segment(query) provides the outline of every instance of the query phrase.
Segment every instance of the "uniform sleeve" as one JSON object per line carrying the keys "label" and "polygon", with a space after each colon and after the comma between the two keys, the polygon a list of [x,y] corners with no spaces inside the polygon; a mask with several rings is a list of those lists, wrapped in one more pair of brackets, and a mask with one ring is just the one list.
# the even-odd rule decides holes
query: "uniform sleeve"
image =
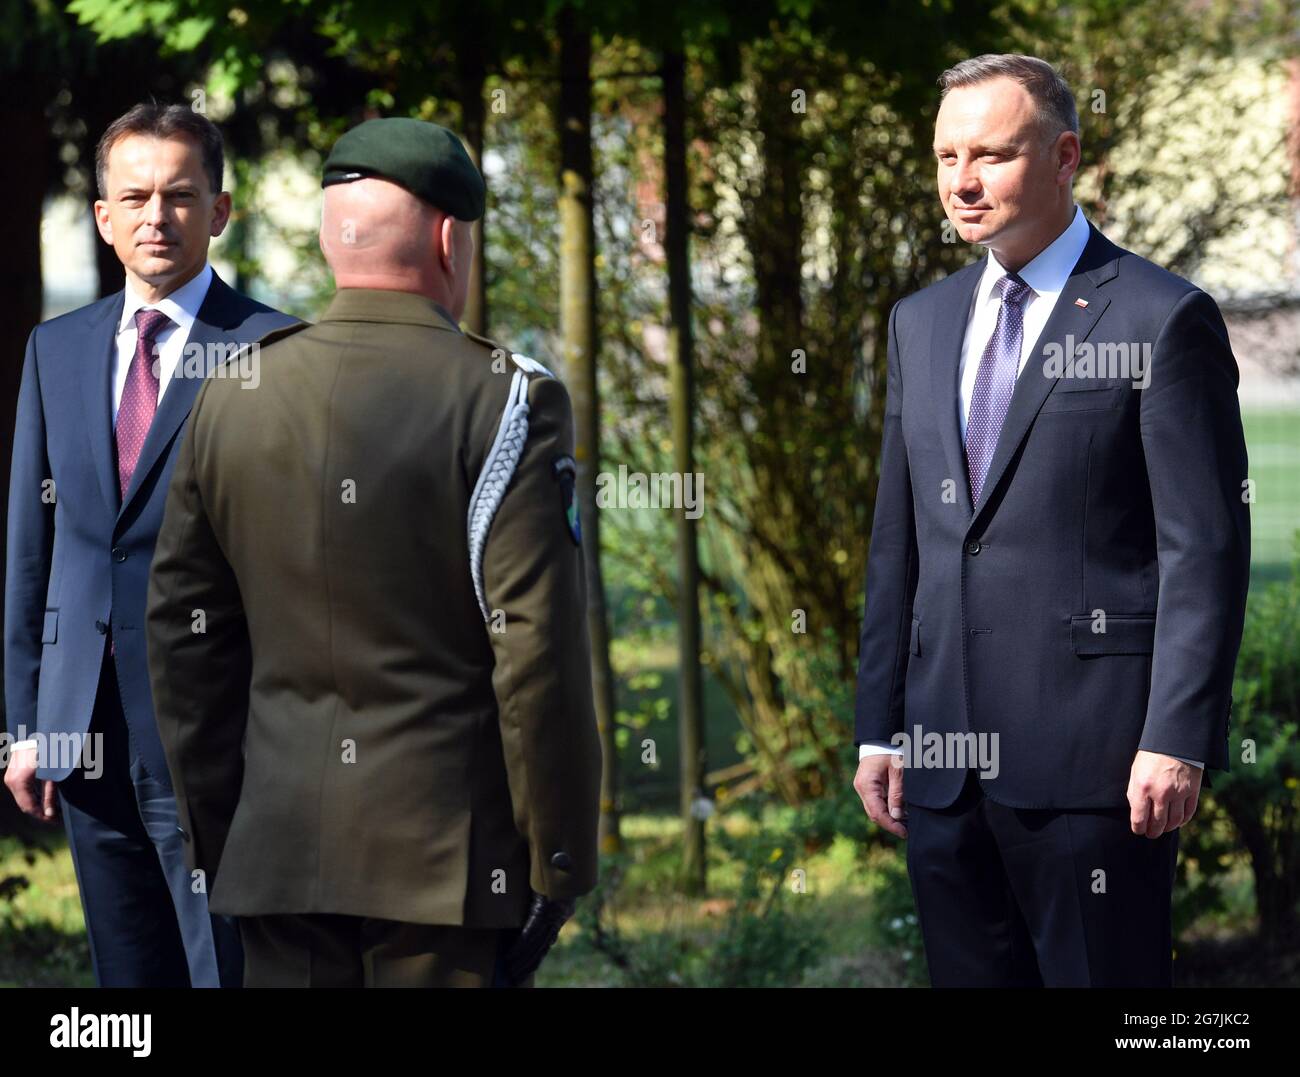
{"label": "uniform sleeve", "polygon": [[554,900],[575,897],[591,890],[596,882],[601,753],[593,706],[583,549],[575,540],[566,516],[565,483],[555,470],[556,462],[573,454],[574,438],[570,400],[562,383],[550,377],[532,377],[529,386],[529,432],[519,463],[493,520],[484,551],[483,572],[486,601],[501,631],[488,631],[495,658],[493,683],[516,825],[530,846],[530,886]]}
{"label": "uniform sleeve", "polygon": [[247,717],[251,657],[247,625],[235,576],[216,539],[202,499],[196,460],[204,432],[201,407],[208,384],[196,398],[167,496],[164,518],[151,568],[146,621],[150,673],[157,723],[173,783],[189,869],[203,869],[211,887],[239,797],[243,772],[243,740]]}

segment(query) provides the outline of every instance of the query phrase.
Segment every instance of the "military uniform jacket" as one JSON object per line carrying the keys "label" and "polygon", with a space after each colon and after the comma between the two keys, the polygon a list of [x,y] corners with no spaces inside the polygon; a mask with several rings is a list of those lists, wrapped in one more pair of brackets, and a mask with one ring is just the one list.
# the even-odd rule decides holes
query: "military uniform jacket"
{"label": "military uniform jacket", "polygon": [[593,709],[583,567],[572,485],[573,422],[564,384],[524,359],[527,431],[478,555],[483,602],[476,593],[467,516],[488,455],[498,441],[519,363],[492,342],[462,334],[438,304],[407,292],[340,290],[319,323],[266,337],[252,379],[210,378],[197,397],[169,494],[151,575],[147,624],[152,689],[192,869],[203,871],[214,912],[235,915],[324,912],[416,922],[499,928],[521,924],[531,888],[554,898],[578,896],[595,886],[600,754]]}

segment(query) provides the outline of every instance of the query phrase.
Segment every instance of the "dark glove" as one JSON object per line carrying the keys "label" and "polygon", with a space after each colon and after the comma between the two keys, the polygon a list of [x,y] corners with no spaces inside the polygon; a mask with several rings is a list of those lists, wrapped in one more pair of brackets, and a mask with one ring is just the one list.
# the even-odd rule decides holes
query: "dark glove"
{"label": "dark glove", "polygon": [[563,925],[574,913],[575,899],[552,900],[534,891],[526,920],[517,937],[502,959],[504,977],[508,986],[517,986],[534,973],[556,940]]}

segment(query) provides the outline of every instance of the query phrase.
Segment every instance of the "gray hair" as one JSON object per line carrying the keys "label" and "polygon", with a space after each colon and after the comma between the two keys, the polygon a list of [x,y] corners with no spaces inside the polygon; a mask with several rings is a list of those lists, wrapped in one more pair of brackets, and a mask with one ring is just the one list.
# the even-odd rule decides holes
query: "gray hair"
{"label": "gray hair", "polygon": [[941,101],[954,88],[970,86],[1003,77],[1014,80],[1024,88],[1036,105],[1040,125],[1047,137],[1054,138],[1067,130],[1079,135],[1080,129],[1074,96],[1064,78],[1047,62],[1039,58],[1021,54],[984,54],[961,62],[943,72],[938,81],[942,89]]}

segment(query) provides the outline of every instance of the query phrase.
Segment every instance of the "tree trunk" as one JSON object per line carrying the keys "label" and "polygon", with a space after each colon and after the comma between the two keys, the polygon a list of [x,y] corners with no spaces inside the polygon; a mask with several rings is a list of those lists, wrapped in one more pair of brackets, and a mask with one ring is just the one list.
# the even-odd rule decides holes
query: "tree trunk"
{"label": "tree trunk", "polygon": [[[482,27],[482,19],[475,18],[465,27],[459,51],[459,88],[464,138],[471,158],[482,174],[485,124],[484,92],[486,77],[484,44],[477,29]],[[485,216],[472,223],[475,252],[468,295],[463,320],[469,331],[487,336],[487,279],[484,228]]]}
{"label": "tree trunk", "polygon": [[609,641],[600,558],[599,516],[596,505],[596,479],[600,466],[600,439],[594,263],[593,164],[591,137],[590,33],[567,5],[557,16],[560,41],[560,99],[558,115],[560,146],[560,297],[563,346],[574,410],[581,527],[584,537],[594,701],[603,755],[599,837],[602,853],[620,853],[614,680],[609,653]]}
{"label": "tree trunk", "polygon": [[[689,259],[689,216],[686,156],[684,54],[673,49],[664,55],[663,85],[665,126],[666,252],[670,315],[669,339],[672,393],[671,408],[674,466],[683,483],[694,471],[694,386],[691,312],[692,298]],[[702,688],[697,520],[688,518],[684,506],[675,523],[679,581],[680,787],[683,824],[683,881],[685,893],[699,895],[708,889],[704,821],[696,807],[705,803],[704,778],[706,767]]]}

